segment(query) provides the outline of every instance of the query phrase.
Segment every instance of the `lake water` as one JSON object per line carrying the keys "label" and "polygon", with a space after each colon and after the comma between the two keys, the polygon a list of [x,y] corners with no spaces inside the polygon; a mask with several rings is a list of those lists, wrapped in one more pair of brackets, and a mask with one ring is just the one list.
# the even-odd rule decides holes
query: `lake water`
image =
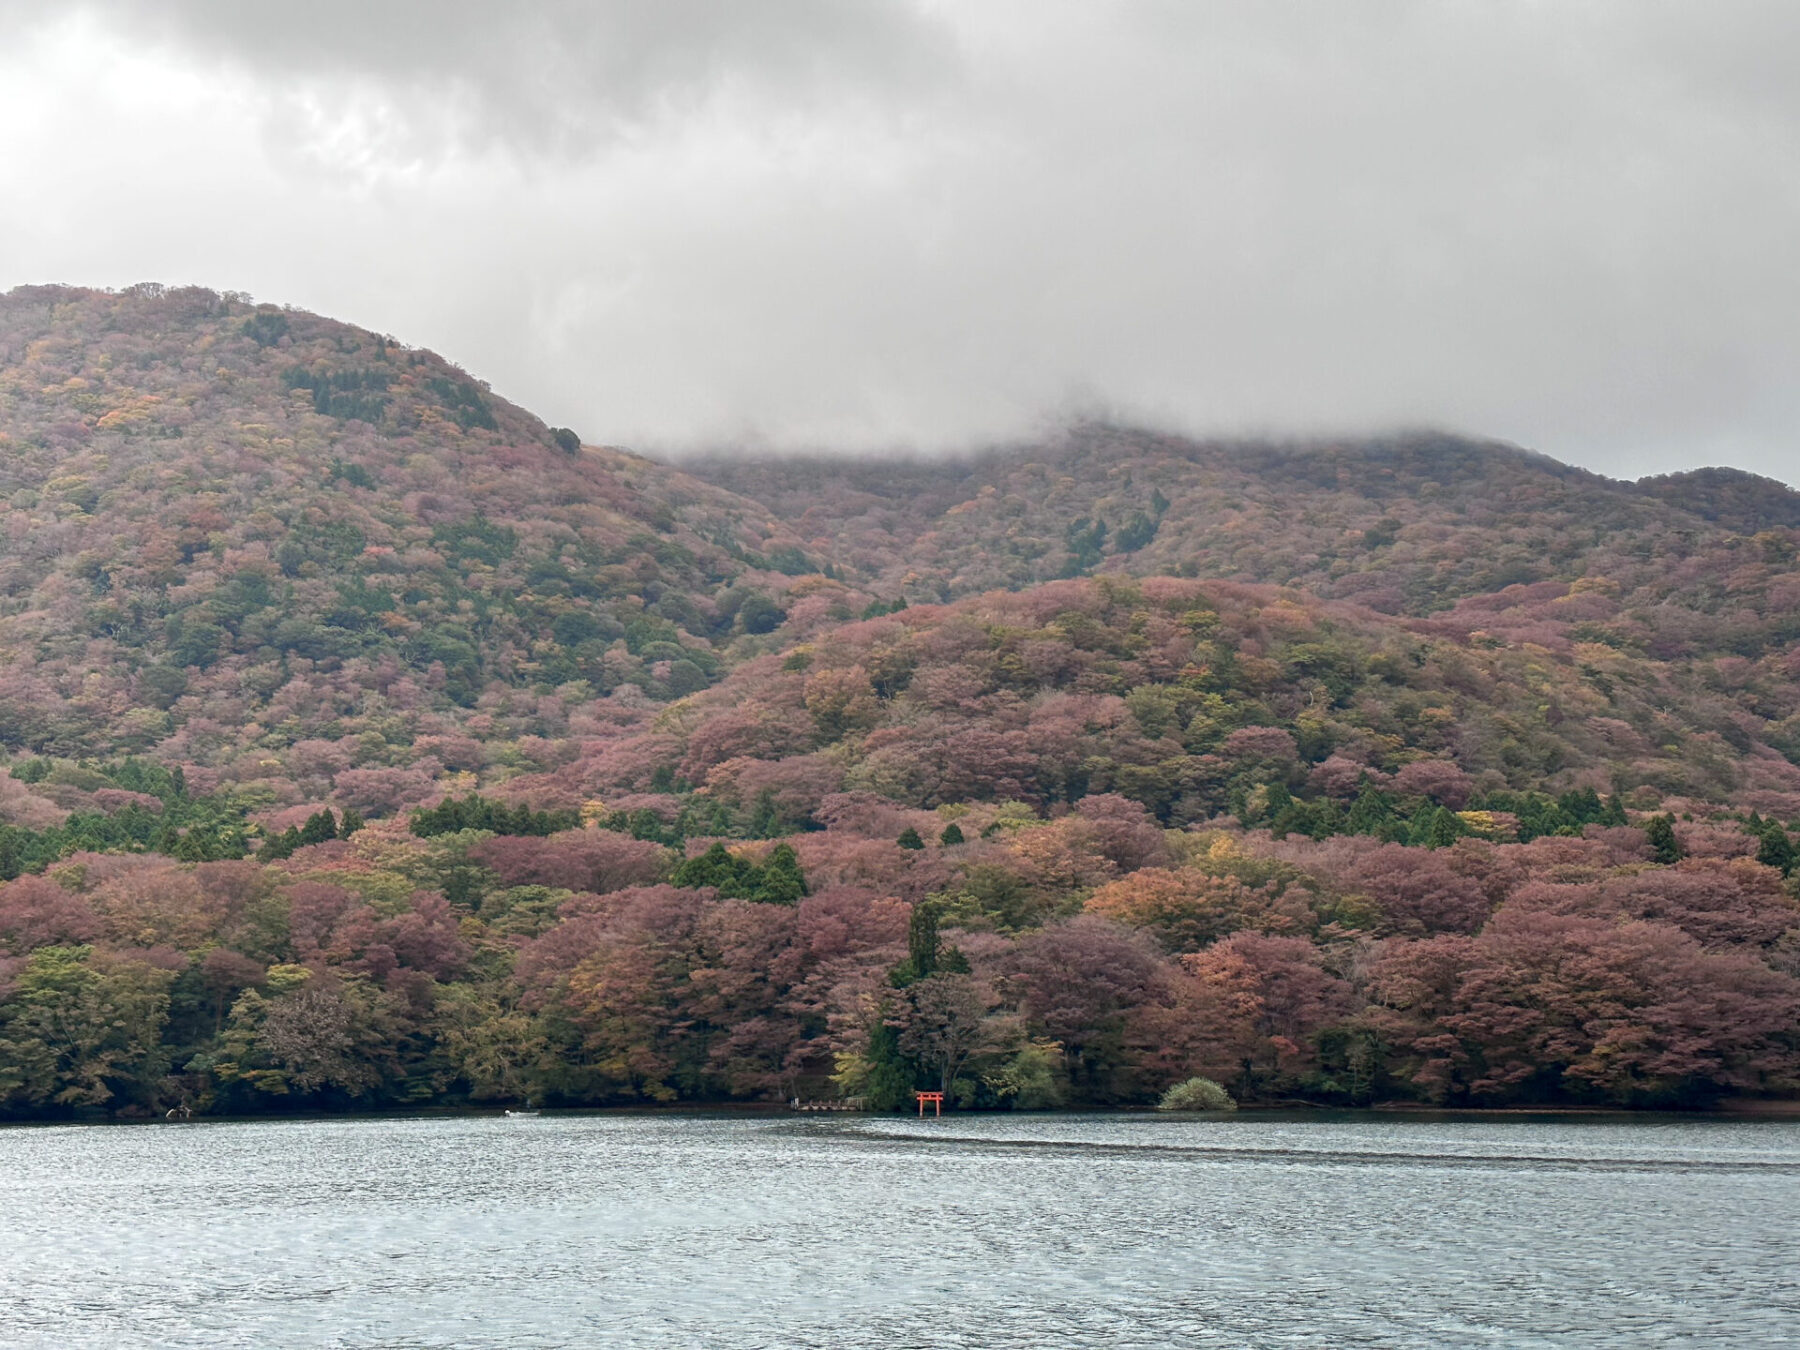
{"label": "lake water", "polygon": [[767,1347],[1800,1345],[1800,1123],[1774,1122],[1265,1117],[1114,1116],[952,1116],[942,1120],[604,1115],[0,1129],[0,1342],[8,1346]]}

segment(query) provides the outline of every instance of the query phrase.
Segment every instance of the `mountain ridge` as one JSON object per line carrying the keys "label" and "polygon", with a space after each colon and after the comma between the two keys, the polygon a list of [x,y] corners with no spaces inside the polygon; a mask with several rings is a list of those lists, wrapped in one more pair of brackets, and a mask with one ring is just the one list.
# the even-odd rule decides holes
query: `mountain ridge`
{"label": "mountain ridge", "polygon": [[[1517,582],[1576,580],[1593,567],[1654,588],[1667,556],[1731,549],[1745,533],[1720,513],[1717,486],[1685,507],[1683,483],[1619,481],[1504,443],[1437,434],[1282,444],[1195,440],[1175,435],[1088,422],[1050,440],[942,461],[844,462],[819,458],[683,459],[690,472],[766,505],[820,548],[872,564],[869,581],[913,599],[942,599],[1092,572],[1169,573],[1297,584],[1323,596],[1362,599],[1387,612],[1418,614]],[[1725,471],[1700,483],[1740,482]]]}

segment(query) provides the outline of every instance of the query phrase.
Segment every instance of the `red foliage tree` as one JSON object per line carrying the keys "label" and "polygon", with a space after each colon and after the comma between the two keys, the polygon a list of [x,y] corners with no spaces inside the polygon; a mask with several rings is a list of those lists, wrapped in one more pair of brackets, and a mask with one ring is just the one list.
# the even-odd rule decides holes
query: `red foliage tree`
{"label": "red foliage tree", "polygon": [[665,850],[655,844],[606,830],[571,830],[545,838],[500,835],[483,841],[470,850],[470,859],[493,870],[506,886],[539,885],[598,894],[655,883],[665,871]]}
{"label": "red foliage tree", "polygon": [[1132,1021],[1140,1011],[1173,998],[1168,967],[1144,934],[1094,916],[1083,916],[1021,937],[1002,963],[1006,986],[1017,1002],[1032,1034],[1060,1043],[1075,1093],[1088,1100],[1104,1102],[1128,1098],[1142,1089],[1141,1067],[1133,1053]]}
{"label": "red foliage tree", "polygon": [[1443,852],[1391,844],[1359,857],[1346,880],[1367,893],[1380,910],[1386,931],[1414,936],[1445,932],[1474,933],[1486,920],[1493,904],[1480,882],[1457,868],[1455,859]]}
{"label": "red foliage tree", "polygon": [[0,886],[0,934],[12,955],[23,955],[38,947],[87,942],[99,935],[102,921],[88,899],[40,876],[24,876]]}

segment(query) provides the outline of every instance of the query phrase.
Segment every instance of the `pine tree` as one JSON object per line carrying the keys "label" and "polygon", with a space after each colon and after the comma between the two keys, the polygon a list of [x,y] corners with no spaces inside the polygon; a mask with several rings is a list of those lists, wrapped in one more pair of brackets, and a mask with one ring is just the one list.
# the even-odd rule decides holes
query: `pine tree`
{"label": "pine tree", "polygon": [[790,845],[783,843],[773,849],[761,868],[758,884],[748,898],[761,903],[792,905],[806,894],[806,886],[795,851]]}
{"label": "pine tree", "polygon": [[1594,789],[1589,787],[1562,793],[1557,800],[1557,806],[1569,823],[1577,827],[1600,819],[1604,811],[1604,806]]}
{"label": "pine tree", "polygon": [[867,1109],[878,1111],[894,1111],[910,1107],[917,1074],[916,1067],[899,1049],[897,1028],[884,1021],[877,1021],[871,1030],[864,1060],[867,1067],[863,1085],[863,1095]]}
{"label": "pine tree", "polygon": [[1272,820],[1277,818],[1293,804],[1294,799],[1285,785],[1278,781],[1267,785],[1265,815]]}
{"label": "pine tree", "polygon": [[773,789],[765,789],[758,795],[747,833],[753,838],[771,838],[786,832],[782,827]]}
{"label": "pine tree", "polygon": [[1646,841],[1652,850],[1654,859],[1659,864],[1668,865],[1679,861],[1683,855],[1683,850],[1674,833],[1672,816],[1666,814],[1652,817],[1645,827]]}
{"label": "pine tree", "polygon": [[1345,821],[1346,832],[1361,835],[1377,834],[1382,826],[1393,819],[1392,805],[1387,796],[1365,782],[1358,796],[1353,803]]}
{"label": "pine tree", "polygon": [[300,829],[298,842],[300,846],[308,846],[333,840],[338,837],[335,817],[328,807],[309,817]]}
{"label": "pine tree", "polygon": [[939,967],[940,949],[938,926],[938,905],[929,899],[914,903],[909,923],[908,940],[908,956],[890,972],[890,983],[897,988],[903,988],[935,973]]}
{"label": "pine tree", "polygon": [[674,885],[687,889],[716,888],[723,896],[728,889],[734,892],[738,876],[738,860],[732,857],[723,844],[714,842],[703,854],[687,859],[676,868],[672,878]]}
{"label": "pine tree", "polygon": [[1760,843],[1756,858],[1759,863],[1776,868],[1785,876],[1790,875],[1800,857],[1791,838],[1777,821],[1764,822],[1760,837]]}
{"label": "pine tree", "polygon": [[908,945],[909,957],[916,973],[921,978],[932,973],[936,966],[939,945],[937,905],[927,901],[915,905],[909,922]]}
{"label": "pine tree", "polygon": [[1403,842],[1413,846],[1424,846],[1428,844],[1432,827],[1435,821],[1438,808],[1428,801],[1424,801],[1406,822]]}
{"label": "pine tree", "polygon": [[940,845],[949,846],[964,844],[965,840],[964,835],[957,823],[951,822],[945,827],[940,836]]}
{"label": "pine tree", "polygon": [[1440,806],[1436,810],[1429,823],[1424,842],[1427,847],[1434,849],[1448,847],[1454,844],[1461,835],[1461,823],[1448,808]]}
{"label": "pine tree", "polygon": [[925,846],[923,839],[914,827],[908,826],[900,834],[897,841],[899,848],[910,850],[922,850]]}

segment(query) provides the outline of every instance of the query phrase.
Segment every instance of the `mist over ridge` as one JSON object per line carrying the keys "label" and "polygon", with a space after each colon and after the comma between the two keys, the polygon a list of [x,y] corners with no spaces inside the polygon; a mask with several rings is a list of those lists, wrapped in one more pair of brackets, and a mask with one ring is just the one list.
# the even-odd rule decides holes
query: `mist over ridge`
{"label": "mist over ridge", "polygon": [[1715,463],[1792,476],[1800,277],[1793,265],[1800,110],[1777,56],[1795,41],[1792,6],[1743,0],[1698,9],[1628,3],[1448,10],[1436,5],[1073,5],[783,2],[748,22],[724,6],[521,3],[500,23],[483,6],[397,3],[286,15],[190,0],[152,7],[7,0],[0,26],[0,173],[37,189],[0,204],[0,287],[58,277],[123,286],[149,276],[194,279],[298,303],[445,351],[548,419],[648,449],[713,444],[935,449],[1028,439],[1068,409],[1098,408],[1193,434],[1334,434],[1426,425],[1503,438],[1627,479]]}

